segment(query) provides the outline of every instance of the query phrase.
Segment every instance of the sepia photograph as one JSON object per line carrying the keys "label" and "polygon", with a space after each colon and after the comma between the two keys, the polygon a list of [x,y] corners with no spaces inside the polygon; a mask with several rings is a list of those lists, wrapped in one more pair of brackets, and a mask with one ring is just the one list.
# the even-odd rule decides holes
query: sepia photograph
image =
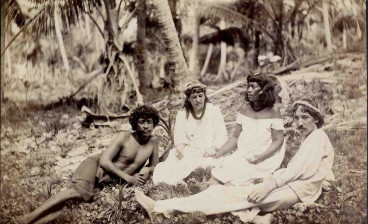
{"label": "sepia photograph", "polygon": [[6,224],[150,224],[154,223],[173,224],[292,224],[297,223],[318,224],[367,224],[367,21],[365,0],[1,0],[1,117],[0,222]]}

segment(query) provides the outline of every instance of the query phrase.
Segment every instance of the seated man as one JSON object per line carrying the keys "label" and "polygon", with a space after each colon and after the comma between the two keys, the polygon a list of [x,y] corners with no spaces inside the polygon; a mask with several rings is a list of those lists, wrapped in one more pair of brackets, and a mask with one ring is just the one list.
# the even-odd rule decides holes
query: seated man
{"label": "seated man", "polygon": [[[65,202],[72,199],[83,199],[87,202],[93,195],[93,190],[97,181],[98,183],[110,180],[110,176],[120,178],[124,181],[136,185],[143,185],[158,162],[158,142],[156,138],[151,135],[152,131],[159,121],[159,116],[157,111],[153,108],[149,106],[143,105],[134,109],[130,115],[129,120],[133,130],[133,133],[126,132],[120,133],[106,151],[99,155],[88,158],[80,164],[74,173],[72,179],[72,185],[70,189],[60,192],[53,196],[31,213],[20,218],[19,223],[30,223],[38,220],[42,222],[48,222],[55,218],[56,214],[56,210],[60,209]],[[148,166],[144,167],[148,159],[149,161]]]}
{"label": "seated man", "polygon": [[319,109],[306,99],[295,101],[293,106],[294,120],[298,131],[304,139],[298,151],[289,163],[287,168],[279,169],[263,178],[261,183],[256,185],[240,186],[234,186],[214,185],[202,192],[188,197],[156,201],[146,196],[140,191],[136,190],[136,199],[146,210],[151,218],[153,212],[158,213],[162,213],[167,217],[173,210],[184,212],[201,212],[207,215],[228,212],[232,212],[240,217],[242,221],[246,222],[261,223],[272,223],[272,214],[261,216],[257,215],[261,211],[270,212],[279,209],[288,208],[299,202],[310,203],[315,201],[321,193],[323,183],[334,179],[332,169],[334,153],[333,148],[328,137],[324,131],[320,129],[324,122],[322,115]]}

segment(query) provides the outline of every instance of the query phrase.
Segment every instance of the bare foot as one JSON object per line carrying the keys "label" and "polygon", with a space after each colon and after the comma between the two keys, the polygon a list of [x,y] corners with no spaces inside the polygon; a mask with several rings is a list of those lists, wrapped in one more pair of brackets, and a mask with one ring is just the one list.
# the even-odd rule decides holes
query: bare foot
{"label": "bare foot", "polygon": [[62,215],[62,210],[49,214],[46,216],[39,219],[35,222],[32,224],[46,224],[51,222],[55,220]]}
{"label": "bare foot", "polygon": [[196,194],[200,192],[202,190],[202,186],[201,185],[198,181],[193,178],[192,178],[188,180],[188,187],[190,191],[192,194]]}
{"label": "bare foot", "polygon": [[32,219],[31,221],[31,218],[29,214],[27,215],[22,216],[18,218],[17,219],[17,223],[20,224],[26,224],[31,223]]}
{"label": "bare foot", "polygon": [[141,190],[137,189],[135,189],[135,193],[136,201],[145,209],[149,216],[151,220],[152,222],[153,220],[153,216],[154,206],[156,202],[152,199],[146,196]]}
{"label": "bare foot", "polygon": [[258,215],[253,219],[253,223],[258,224],[271,224],[273,220],[273,215],[271,214],[267,214],[263,216]]}

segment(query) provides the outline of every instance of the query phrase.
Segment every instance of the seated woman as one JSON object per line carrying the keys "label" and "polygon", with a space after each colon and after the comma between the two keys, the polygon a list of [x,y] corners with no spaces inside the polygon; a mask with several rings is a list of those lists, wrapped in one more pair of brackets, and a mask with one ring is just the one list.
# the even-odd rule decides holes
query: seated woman
{"label": "seated woman", "polygon": [[219,159],[218,165],[212,169],[212,175],[214,179],[224,184],[243,185],[261,174],[270,174],[280,167],[285,154],[283,126],[283,121],[279,109],[274,106],[276,99],[276,94],[274,90],[275,84],[274,80],[269,76],[262,74],[256,74],[247,76],[248,86],[245,95],[246,104],[242,106],[237,116],[237,122],[233,136],[228,140],[214,156],[214,158],[218,158],[232,151],[237,147],[237,150],[229,156]]}
{"label": "seated woman", "polygon": [[166,161],[158,164],[155,169],[153,175],[153,183],[156,184],[162,182],[169,184],[176,184],[197,168],[211,165],[214,159],[210,158],[206,158],[208,154],[212,154],[226,142],[227,138],[227,132],[223,118],[220,109],[209,102],[206,93],[206,86],[198,82],[193,82],[188,84],[185,90],[186,99],[184,105],[184,110],[177,112],[174,135],[175,150],[171,150]]}
{"label": "seated woman", "polygon": [[329,139],[325,132],[320,128],[324,123],[321,111],[307,99],[294,102],[293,107],[294,120],[297,130],[303,138],[303,142],[297,152],[288,164],[286,168],[280,169],[264,178],[262,182],[256,185],[246,186],[236,186],[214,185],[202,192],[188,197],[156,201],[146,196],[140,191],[136,190],[136,199],[146,210],[151,218],[153,212],[158,213],[162,213],[168,216],[173,210],[184,212],[201,212],[207,215],[228,212],[232,212],[236,214],[240,211],[251,209],[247,216],[241,216],[241,220],[245,222],[264,223],[272,223],[272,214],[262,216],[256,215],[261,211],[269,212],[290,207],[297,202],[312,203],[321,195],[323,182],[335,180],[332,170],[334,151]]}

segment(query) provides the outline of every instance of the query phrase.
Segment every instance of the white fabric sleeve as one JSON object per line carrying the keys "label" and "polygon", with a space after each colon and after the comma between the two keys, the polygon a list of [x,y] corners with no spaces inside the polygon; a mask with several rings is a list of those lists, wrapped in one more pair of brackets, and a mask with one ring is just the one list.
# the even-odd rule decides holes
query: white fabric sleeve
{"label": "white fabric sleeve", "polygon": [[311,133],[305,140],[300,147],[298,151],[289,163],[286,168],[280,169],[274,172],[273,175],[279,188],[285,185],[289,182],[296,180],[301,180],[306,179],[314,175],[317,171],[321,163],[321,162],[325,155],[326,157],[324,148],[326,144],[326,135],[319,130],[318,130]]}
{"label": "white fabric sleeve", "polygon": [[242,125],[243,125],[244,121],[244,120],[243,116],[245,115],[243,115],[238,112],[236,116],[236,123]]}
{"label": "white fabric sleeve", "polygon": [[218,107],[214,107],[213,116],[213,122],[212,120],[214,131],[214,141],[213,146],[214,146],[219,149],[226,142],[228,138],[227,131],[224,120],[223,116],[220,109]]}
{"label": "white fabric sleeve", "polygon": [[175,123],[174,132],[174,142],[175,146],[182,144],[189,144],[189,140],[186,135],[186,129],[185,131],[186,126],[185,124],[186,120],[185,115],[186,115],[185,111],[179,111],[177,114]]}
{"label": "white fabric sleeve", "polygon": [[281,119],[273,119],[271,125],[271,129],[280,130],[284,130],[283,120]]}

